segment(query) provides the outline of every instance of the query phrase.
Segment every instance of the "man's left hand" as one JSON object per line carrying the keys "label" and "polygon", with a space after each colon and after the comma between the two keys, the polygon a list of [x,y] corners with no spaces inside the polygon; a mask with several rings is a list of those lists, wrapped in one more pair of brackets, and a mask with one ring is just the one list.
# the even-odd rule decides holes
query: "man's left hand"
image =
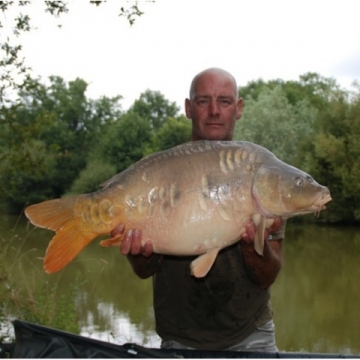
{"label": "man's left hand", "polygon": [[[254,243],[256,232],[256,227],[253,221],[249,220],[246,224],[245,227],[245,231],[241,236],[240,240],[249,245]],[[278,217],[279,218],[275,218],[273,223],[269,228],[265,229],[264,239],[267,239],[269,235],[280,230],[282,222],[282,219]]]}

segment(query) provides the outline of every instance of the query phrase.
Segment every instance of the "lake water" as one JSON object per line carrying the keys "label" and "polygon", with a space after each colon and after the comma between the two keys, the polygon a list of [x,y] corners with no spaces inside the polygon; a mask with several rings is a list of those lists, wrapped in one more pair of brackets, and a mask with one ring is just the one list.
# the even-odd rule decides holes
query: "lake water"
{"label": "lake water", "polygon": [[[271,291],[277,342],[280,351],[296,351],[350,354],[360,354],[360,229],[353,227],[331,227],[290,223],[287,227],[284,249],[284,266]],[[51,275],[45,274],[42,268],[42,258],[53,233],[49,231],[36,229],[29,225],[25,219],[4,215],[0,220],[0,240],[7,244],[5,260],[11,271],[18,286],[35,286],[45,279],[52,284],[57,284],[61,293],[68,294],[72,283],[76,274],[81,274],[82,284],[78,291],[76,305],[81,335],[115,343],[135,342],[144,346],[159,347],[160,341],[154,330],[154,319],[152,307],[152,288],[151,279],[141,280],[136,277],[126,259],[120,255],[117,248],[101,248],[95,240],[71,263],[62,271]]]}

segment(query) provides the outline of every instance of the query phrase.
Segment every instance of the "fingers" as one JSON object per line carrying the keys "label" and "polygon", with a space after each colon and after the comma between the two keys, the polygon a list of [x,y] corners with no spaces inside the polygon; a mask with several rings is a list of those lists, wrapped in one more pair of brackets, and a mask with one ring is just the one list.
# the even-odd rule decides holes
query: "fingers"
{"label": "fingers", "polygon": [[141,240],[141,233],[139,229],[130,230],[132,229],[130,229],[128,232],[130,233],[129,238],[130,236],[132,240],[131,243],[131,248],[130,252],[132,255],[136,255],[140,254],[142,249]]}
{"label": "fingers", "polygon": [[132,230],[128,230],[125,234],[124,238],[120,246],[120,252],[124,255],[129,255],[127,254],[131,253],[132,241]]}
{"label": "fingers", "polygon": [[[253,221],[249,220],[245,225],[245,232],[241,234],[240,240],[245,242],[249,244],[254,242],[256,233],[256,227]],[[273,223],[269,228],[265,230],[264,238],[266,239],[269,235],[280,230],[282,222],[282,219],[278,217],[279,218],[275,218]]]}
{"label": "fingers", "polygon": [[255,224],[250,219],[245,225],[245,232],[241,234],[241,240],[246,243],[249,244],[253,243],[255,239],[256,229]]}
{"label": "fingers", "polygon": [[141,230],[137,229],[131,229],[126,231],[124,238],[120,246],[120,252],[124,255],[143,255],[148,258],[153,252],[153,247],[151,242],[149,241],[144,244],[144,246],[141,245],[142,239],[141,234]]}
{"label": "fingers", "polygon": [[147,241],[144,246],[142,251],[142,255],[145,255],[143,256],[148,257],[152,255],[153,253],[153,246],[151,242],[149,241]]}

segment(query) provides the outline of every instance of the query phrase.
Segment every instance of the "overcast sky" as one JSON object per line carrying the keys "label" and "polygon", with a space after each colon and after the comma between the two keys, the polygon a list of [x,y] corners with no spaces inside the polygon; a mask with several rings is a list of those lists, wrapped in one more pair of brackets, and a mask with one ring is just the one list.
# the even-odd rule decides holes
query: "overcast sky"
{"label": "overcast sky", "polygon": [[[146,13],[131,27],[125,19],[117,17],[121,5],[132,4],[128,1],[109,1],[97,8],[86,1],[77,0],[69,3],[70,12],[57,20],[45,13],[43,4],[40,0],[33,9],[30,15],[38,29],[21,38],[28,65],[32,67],[34,76],[40,76],[44,79],[51,75],[59,75],[67,81],[80,77],[89,83],[87,95],[95,99],[103,95],[110,96],[123,95],[122,108],[127,109],[139,95],[147,89],[160,91],[168,100],[177,102],[183,113],[183,100],[187,96],[190,83],[194,75],[203,69],[214,66],[224,68],[234,75],[239,85],[246,85],[248,81],[259,79],[269,80],[279,78],[285,80],[298,80],[300,75],[310,71],[326,77],[333,77],[344,87],[348,88],[355,79],[360,80],[360,0],[185,0],[157,0],[153,3],[139,1],[139,6]],[[9,25],[6,18],[3,25]]]}

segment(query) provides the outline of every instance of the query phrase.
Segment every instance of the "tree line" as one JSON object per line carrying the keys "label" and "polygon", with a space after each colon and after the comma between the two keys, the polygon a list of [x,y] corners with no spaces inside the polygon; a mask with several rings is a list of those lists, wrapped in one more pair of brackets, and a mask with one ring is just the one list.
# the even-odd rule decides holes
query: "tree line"
{"label": "tree line", "polygon": [[[52,76],[46,85],[38,79],[28,78],[26,85],[19,91],[17,103],[3,104],[0,119],[0,203],[7,212],[20,213],[26,205],[53,198],[98,190],[102,182],[152,152],[163,150],[190,140],[191,123],[180,111],[179,107],[165,98],[159,91],[145,90],[126,112],[121,108],[121,96],[88,99],[86,95],[87,82],[79,78],[67,83],[60,77]],[[333,200],[320,218],[325,222],[354,224],[360,222],[360,161],[360,98],[359,87],[356,83],[353,90],[343,90],[334,79],[323,77],[316,73],[308,73],[299,77],[298,81],[273,80],[266,82],[260,79],[239,87],[239,93],[245,103],[243,116],[236,124],[235,139],[252,141],[267,148],[284,161],[310,173],[320,183],[329,187]]]}

